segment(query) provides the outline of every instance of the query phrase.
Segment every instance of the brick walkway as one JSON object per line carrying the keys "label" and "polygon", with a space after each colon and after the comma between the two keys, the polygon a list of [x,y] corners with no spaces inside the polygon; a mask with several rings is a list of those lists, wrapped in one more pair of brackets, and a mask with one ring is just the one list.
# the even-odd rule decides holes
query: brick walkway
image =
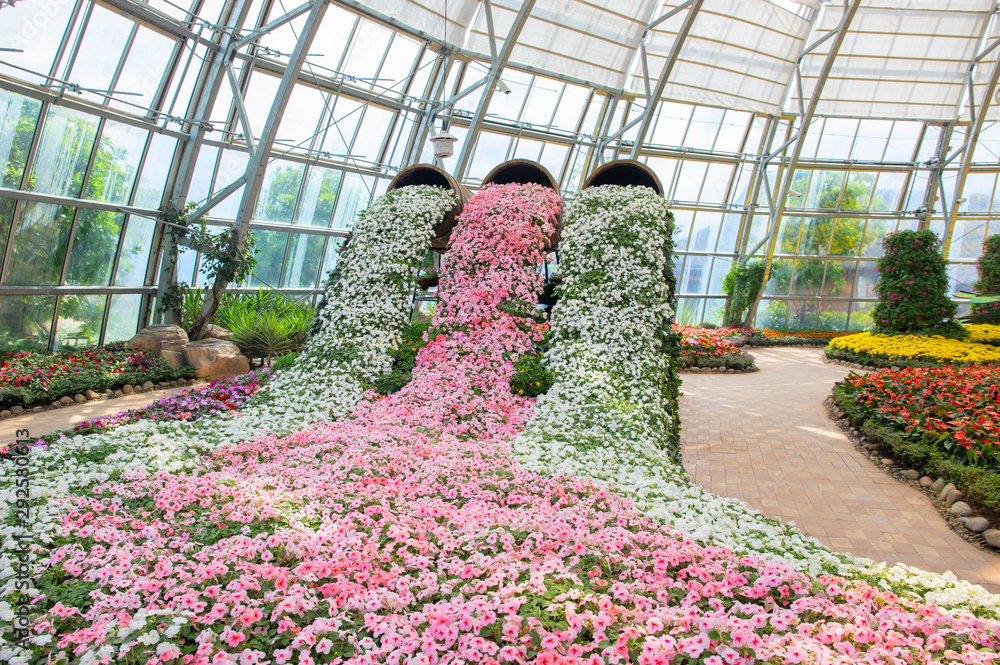
{"label": "brick walkway", "polygon": [[145,406],[189,387],[183,386],[118,397],[114,399],[92,401],[56,409],[51,409],[22,415],[0,421],[0,445],[15,440],[17,430],[27,429],[32,437],[38,437],[56,431],[69,429],[81,422],[102,416],[111,415]]}
{"label": "brick walkway", "polygon": [[736,498],[783,522],[794,521],[797,526],[832,549],[894,564],[898,562],[933,572],[946,571],[1000,593],[1000,557],[969,544],[952,531],[923,493],[889,476],[870,463],[830,420],[822,403],[836,382],[848,374],[849,369],[820,362],[822,351],[814,348],[751,349],[761,371],[747,374],[683,374],[681,409],[684,465],[694,482],[717,494]]}

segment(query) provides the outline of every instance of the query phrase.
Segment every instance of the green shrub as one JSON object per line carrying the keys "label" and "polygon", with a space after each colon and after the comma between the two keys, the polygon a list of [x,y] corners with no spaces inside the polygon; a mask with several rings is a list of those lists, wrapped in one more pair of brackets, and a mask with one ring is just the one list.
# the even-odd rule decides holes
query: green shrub
{"label": "green shrub", "polygon": [[929,230],[904,230],[886,236],[884,240],[885,254],[877,260],[878,282],[875,288],[879,300],[871,312],[876,332],[886,334],[942,335],[948,337],[959,338],[965,336],[965,330],[955,319],[957,305],[948,298],[948,280],[945,261],[939,249],[937,236]]}
{"label": "green shrub", "polygon": [[725,311],[723,317],[723,325],[727,327],[739,327],[743,326],[746,315],[755,300],[764,280],[765,266],[764,261],[758,260],[746,264],[734,263],[722,283],[722,290],[727,296]]}
{"label": "green shrub", "polygon": [[[1000,233],[989,236],[984,242],[982,255],[977,262],[978,278],[972,289],[979,294],[1000,294]],[[973,304],[970,311],[975,314],[1000,311],[1000,302]]]}
{"label": "green shrub", "polygon": [[543,353],[529,353],[523,355],[514,362],[514,372],[510,382],[512,394],[521,395],[527,397],[536,397],[547,392],[553,383],[553,374],[544,367]]}

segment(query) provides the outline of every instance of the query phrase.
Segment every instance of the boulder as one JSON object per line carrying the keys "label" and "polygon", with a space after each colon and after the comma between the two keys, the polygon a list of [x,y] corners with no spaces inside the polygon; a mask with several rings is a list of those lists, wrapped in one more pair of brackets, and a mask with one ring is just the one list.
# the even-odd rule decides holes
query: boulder
{"label": "boulder", "polygon": [[99,394],[95,391],[89,389],[84,392],[84,396],[89,400],[95,400],[99,398]]}
{"label": "boulder", "polygon": [[965,497],[964,493],[957,489],[953,489],[948,492],[945,496],[943,500],[946,505],[950,506],[959,501],[963,500]]}
{"label": "boulder", "polygon": [[203,335],[205,339],[217,339],[228,340],[232,332],[220,326],[209,324],[202,330],[204,331]]}
{"label": "boulder", "polygon": [[24,412],[24,410],[22,406],[18,405],[15,405],[10,408],[11,415],[18,415]]}
{"label": "boulder", "polygon": [[162,350],[178,350],[189,342],[186,332],[179,326],[168,324],[154,324],[139,331],[127,344],[129,349],[145,351],[149,354],[162,357]]}
{"label": "boulder", "polygon": [[183,366],[183,346],[179,349],[164,348],[160,350],[160,355],[172,368],[179,368]]}
{"label": "boulder", "polygon": [[972,515],[972,510],[970,506],[964,502],[959,501],[952,505],[949,511],[953,514],[960,517],[967,517]]}
{"label": "boulder", "polygon": [[950,491],[957,489],[953,483],[947,483],[939,492],[939,499],[944,500]]}
{"label": "boulder", "polygon": [[78,403],[84,403],[88,400],[87,399],[83,394],[76,394],[74,397],[75,402]]}
{"label": "boulder", "polygon": [[970,517],[964,520],[964,524],[968,530],[974,533],[981,533],[989,528],[989,523],[987,519],[983,517]]}
{"label": "boulder", "polygon": [[64,396],[59,398],[59,402],[64,405],[68,405],[74,403],[74,399],[68,396]]}
{"label": "boulder", "polygon": [[930,486],[930,490],[933,492],[940,493],[943,488],[946,484],[946,481],[942,478],[937,478]]}
{"label": "boulder", "polygon": [[129,395],[133,393],[133,389],[132,385],[128,384],[127,384],[122,387],[121,391],[123,395]]}
{"label": "boulder", "polygon": [[141,387],[143,391],[148,391],[153,389],[154,385],[151,381],[148,380],[143,383]]}
{"label": "boulder", "polygon": [[988,544],[994,547],[1000,548],[1000,529],[989,529],[982,533],[984,538]]}
{"label": "boulder", "polygon": [[13,415],[11,411],[6,409],[5,409],[1,411],[0,412],[0,418],[9,418]]}
{"label": "boulder", "polygon": [[919,477],[919,472],[912,469],[904,470],[902,474],[907,480],[917,480]]}
{"label": "boulder", "polygon": [[923,487],[930,487],[933,483],[933,479],[928,476],[924,476],[919,479],[919,484]]}
{"label": "boulder", "polygon": [[193,365],[196,369],[195,376],[199,378],[230,376],[244,374],[250,371],[248,359],[242,355],[238,347],[233,343],[219,339],[206,339],[190,343],[184,348],[184,365]]}

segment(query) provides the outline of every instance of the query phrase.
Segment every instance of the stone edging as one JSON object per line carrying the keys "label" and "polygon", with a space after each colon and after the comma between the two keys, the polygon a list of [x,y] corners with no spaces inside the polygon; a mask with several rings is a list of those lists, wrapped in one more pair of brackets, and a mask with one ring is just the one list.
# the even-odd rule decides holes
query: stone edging
{"label": "stone edging", "polygon": [[[869,461],[888,475],[924,493],[934,507],[957,535],[982,550],[995,554],[1000,554],[1000,530],[989,524],[985,519],[974,515],[971,508],[963,500],[963,493],[943,479],[934,479],[928,476],[922,476],[915,470],[901,468],[895,460],[880,453],[876,444],[869,442],[860,429],[853,426],[831,396],[827,396],[823,403],[830,418]],[[976,532],[967,525],[973,519],[982,520],[977,524],[973,523]]]}
{"label": "stone edging", "polygon": [[759,371],[759,369],[756,365],[752,365],[745,369],[739,369],[719,367],[709,368],[703,368],[694,366],[690,367],[682,367],[678,368],[678,372],[683,373],[716,373],[739,374],[750,373]]}
{"label": "stone edging", "polygon": [[0,420],[4,420],[30,414],[62,408],[73,405],[94,401],[102,401],[127,395],[166,389],[173,387],[197,385],[208,381],[178,379],[178,380],[154,383],[147,381],[142,384],[126,385],[119,389],[99,392],[87,389],[84,393],[71,396],[64,396],[48,405],[42,405],[26,408],[16,405],[10,409],[0,410]]}

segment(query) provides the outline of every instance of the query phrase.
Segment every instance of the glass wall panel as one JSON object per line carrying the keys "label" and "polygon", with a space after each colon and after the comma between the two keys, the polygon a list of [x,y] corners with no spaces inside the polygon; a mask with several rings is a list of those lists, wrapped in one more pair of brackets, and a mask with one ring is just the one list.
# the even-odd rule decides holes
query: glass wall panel
{"label": "glass wall panel", "polygon": [[981,255],[982,245],[985,239],[987,220],[981,219],[968,219],[960,218],[956,220],[948,254],[949,259],[970,258],[977,258]]}
{"label": "glass wall panel", "polygon": [[968,200],[961,208],[962,212],[973,213],[985,213],[990,211],[997,177],[997,173],[970,173],[967,177],[962,196]]}
{"label": "glass wall panel", "polygon": [[[475,151],[469,169],[469,177],[480,181],[487,176],[492,169],[506,160],[508,152],[512,139],[508,136],[485,131],[480,133],[475,146]],[[457,143],[456,153],[459,149]]]}
{"label": "glass wall panel", "polygon": [[368,20],[362,20],[359,24],[348,54],[341,71],[345,74],[361,79],[366,79],[370,87],[376,77],[393,33],[389,30]]}
{"label": "glass wall panel", "polygon": [[41,108],[41,102],[0,89],[0,176],[0,186],[15,189],[21,188],[23,173]]}
{"label": "glass wall panel", "polygon": [[122,245],[117,272],[114,279],[114,284],[121,286],[140,286],[144,284],[146,271],[156,225],[154,220],[135,216],[129,217]]}
{"label": "glass wall panel", "polygon": [[108,296],[104,295],[75,295],[63,297],[60,306],[54,345],[56,349],[67,347],[80,347],[98,343],[105,308]]}
{"label": "glass wall panel", "polygon": [[321,271],[321,278],[320,287],[324,284],[329,274],[336,266],[337,260],[339,256],[339,251],[343,243],[343,238],[339,237],[331,237],[327,239],[326,248],[323,260],[323,265]]}
{"label": "glass wall panel", "polygon": [[558,182],[569,151],[569,147],[558,143],[546,143],[538,162],[551,173]]}
{"label": "glass wall panel", "polygon": [[70,207],[24,201],[14,235],[12,257],[6,280],[7,285],[55,285],[59,283],[75,209]]}
{"label": "glass wall panel", "polygon": [[316,167],[310,167],[306,176],[306,180],[295,218],[295,223],[314,226],[329,227],[335,206],[343,172],[335,170]]}
{"label": "glass wall panel", "polygon": [[846,331],[849,306],[849,302],[837,302],[833,303],[820,303],[816,327],[817,329],[827,331]]}
{"label": "glass wall panel", "polygon": [[825,297],[851,297],[854,287],[859,264],[855,261],[829,261],[826,265],[825,273],[821,295]]}
{"label": "glass wall panel", "polygon": [[[40,84],[46,81],[44,76],[49,73],[76,3],[69,1],[43,3],[35,2],[21,2],[16,5],[3,5],[3,28],[0,32],[0,47],[15,50],[0,53],[0,72],[34,84]],[[38,74],[27,73],[25,69]]]}
{"label": "glass wall panel", "polygon": [[871,315],[871,311],[875,304],[874,302],[866,302],[856,301],[851,304],[850,313],[850,317],[847,330],[856,331],[868,330],[873,327],[873,323]]}
{"label": "glass wall panel", "polygon": [[87,166],[93,149],[99,123],[96,117],[59,106],[50,106],[43,127],[27,189],[50,194],[75,197],[80,195]]}
{"label": "glass wall panel", "polygon": [[[5,248],[16,205],[14,200],[0,198],[0,248]],[[0,250],[0,272],[3,268],[3,254]]]}
{"label": "glass wall panel", "polygon": [[[219,158],[218,167],[212,190],[213,194],[217,193],[225,188],[245,174],[250,155],[245,152],[235,150],[223,149]],[[242,185],[215,206],[211,211],[211,216],[234,219],[237,215],[240,203],[246,186]]]}
{"label": "glass wall panel", "polygon": [[351,228],[358,213],[367,207],[371,199],[372,178],[352,173],[344,173],[343,182],[337,204],[333,227],[338,228]]}
{"label": "glass wall panel", "polygon": [[253,235],[256,240],[256,264],[248,285],[254,287],[262,286],[276,288],[279,284],[289,234],[284,232],[254,230]]}
{"label": "glass wall panel", "polygon": [[132,338],[137,331],[142,298],[140,294],[117,294],[111,296],[107,324],[104,339],[105,343],[128,340]]}
{"label": "glass wall panel", "polygon": [[261,192],[256,209],[255,218],[264,221],[284,223],[292,223],[296,203],[304,172],[305,165],[274,161],[268,165],[261,188]]}
{"label": "glass wall panel", "polygon": [[145,145],[150,135],[147,131],[112,121],[107,121],[104,127],[87,185],[85,198],[114,203],[128,203]]}
{"label": "glass wall panel", "polygon": [[301,233],[292,235],[291,244],[287,261],[284,270],[284,278],[281,285],[290,288],[314,288],[323,257],[325,237],[317,235]]}
{"label": "glass wall panel", "polygon": [[365,111],[358,131],[351,150],[351,157],[374,163],[378,163],[382,146],[386,139],[386,132],[390,126],[393,115],[393,112],[373,106],[369,106]]}
{"label": "glass wall panel", "polygon": [[210,195],[216,164],[219,154],[219,148],[207,146],[202,146],[197,159],[186,198],[187,201],[204,202]]}
{"label": "glass wall panel", "polygon": [[150,141],[135,197],[134,204],[140,207],[159,208],[174,152],[177,144],[176,139],[160,134],[153,134]]}
{"label": "glass wall panel", "polygon": [[852,159],[863,161],[881,161],[883,157],[893,125],[892,121],[882,120],[861,120],[851,156]]}
{"label": "glass wall panel", "polygon": [[[800,296],[815,296],[819,295],[823,282],[824,273],[826,266],[826,261],[815,259],[797,259],[793,261],[787,261],[782,264],[792,263],[792,274],[791,295]],[[786,278],[783,274],[774,271],[774,280]]]}
{"label": "glass wall panel", "polygon": [[56,296],[16,296],[6,295],[0,301],[0,347],[13,348],[47,348],[56,301]]}
{"label": "glass wall panel", "polygon": [[327,95],[313,87],[299,84],[294,86],[287,108],[280,121],[278,135],[283,145],[309,147],[316,132],[320,116],[326,108]]}
{"label": "glass wall panel", "polygon": [[807,192],[803,190],[795,190],[805,194],[804,208],[813,209],[836,209],[841,207],[841,192],[843,188],[844,173],[840,171],[816,171],[812,175]]}
{"label": "glass wall panel", "polygon": [[70,285],[108,285],[110,281],[114,257],[119,243],[121,227],[125,215],[111,212],[85,209],[80,211],[79,219],[70,254],[66,283]]}
{"label": "glass wall panel", "polygon": [[124,64],[116,86],[116,91],[122,94],[112,99],[110,105],[135,114],[143,114],[137,107],[149,108],[153,104],[162,79],[168,70],[168,66],[177,42],[159,32],[140,26]]}
{"label": "glass wall panel", "polygon": [[68,79],[82,88],[94,91],[83,95],[102,103],[107,97],[95,94],[98,90],[104,92],[110,91],[129,36],[135,24],[122,16],[93,3],[91,13],[73,62],[72,69],[69,73]]}

